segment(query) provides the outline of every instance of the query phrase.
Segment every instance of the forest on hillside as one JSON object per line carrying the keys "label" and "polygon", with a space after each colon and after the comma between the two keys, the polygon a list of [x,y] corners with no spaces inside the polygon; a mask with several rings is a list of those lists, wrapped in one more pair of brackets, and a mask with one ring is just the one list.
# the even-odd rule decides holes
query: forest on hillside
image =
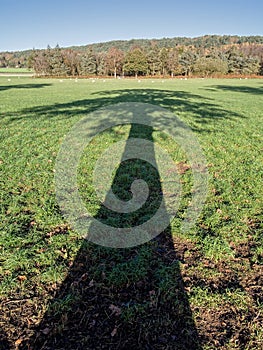
{"label": "forest on hillside", "polygon": [[24,67],[33,68],[37,75],[52,76],[135,76],[182,76],[190,76],[195,75],[203,77],[221,75],[263,75],[263,36],[228,36],[208,35],[203,37],[193,38],[182,38],[144,39],[122,40],[83,46],[64,48],[57,47],[38,50],[31,50],[16,52],[0,52],[0,67]]}

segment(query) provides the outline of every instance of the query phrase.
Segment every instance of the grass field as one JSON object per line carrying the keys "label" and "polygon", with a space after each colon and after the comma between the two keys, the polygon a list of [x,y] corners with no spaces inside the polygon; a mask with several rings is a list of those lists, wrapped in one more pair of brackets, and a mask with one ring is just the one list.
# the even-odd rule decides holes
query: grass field
{"label": "grass field", "polygon": [[24,68],[0,68],[0,73],[32,73],[33,71],[32,69]]}
{"label": "grass field", "polygon": [[[227,79],[121,80],[85,79],[73,80],[18,78],[8,79],[0,76],[1,151],[0,156],[1,179],[0,196],[1,300],[0,327],[2,332],[0,349],[251,349],[262,349],[263,340],[262,323],[262,260],[263,256],[262,235],[262,180],[263,148],[262,137],[263,81],[259,79]],[[198,139],[206,158],[209,175],[208,195],[201,215],[193,228],[183,235],[179,228],[191,196],[191,171],[187,166],[182,168],[181,177],[183,192],[177,216],[165,232],[156,239],[135,248],[123,249],[105,248],[82,240],[62,216],[55,198],[54,169],[57,154],[64,137],[73,125],[88,113],[119,102],[145,102],[166,108],[175,114],[192,129]],[[132,132],[137,136],[148,138],[163,147],[179,165],[187,165],[187,157],[171,139],[156,129],[150,130],[126,125],[114,127],[95,137],[82,156],[78,174],[80,192],[87,207],[98,217],[104,219],[106,215],[96,197],[92,183],[92,171],[103,150],[118,141],[128,139]],[[133,178],[141,164],[128,163],[119,173],[114,185],[119,196],[123,196],[123,186]],[[151,170],[145,166],[144,171],[155,192],[161,186],[150,176]],[[132,215],[127,222],[134,224],[138,218]],[[119,216],[112,218],[113,225],[118,225]],[[148,216],[148,208],[142,215]]]}

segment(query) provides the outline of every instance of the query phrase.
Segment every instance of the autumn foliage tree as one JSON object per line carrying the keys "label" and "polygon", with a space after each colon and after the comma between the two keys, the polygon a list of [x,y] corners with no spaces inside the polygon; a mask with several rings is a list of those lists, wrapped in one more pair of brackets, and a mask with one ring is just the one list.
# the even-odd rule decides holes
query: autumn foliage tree
{"label": "autumn foliage tree", "polygon": [[107,71],[109,75],[114,75],[115,79],[117,76],[117,75],[121,75],[124,62],[124,54],[122,51],[115,47],[113,47],[108,50],[108,51],[105,58],[105,63]]}
{"label": "autumn foliage tree", "polygon": [[[24,57],[22,53],[0,53],[0,67],[22,67],[26,64],[35,70],[36,74],[50,76],[84,76],[101,75],[115,76],[135,76],[144,75],[160,77],[169,75],[173,77],[179,75],[189,76],[193,75],[205,77],[221,74],[248,75],[263,75],[263,42],[261,43],[261,37],[244,37],[238,39],[239,44],[236,37],[224,36],[206,36],[193,41],[191,45],[186,45],[190,39],[184,38],[177,38],[180,44],[172,45],[174,39],[167,38],[159,40],[146,41],[147,45],[142,46],[134,45],[128,50],[123,50],[119,47],[125,47],[125,41],[117,42],[110,47],[111,43],[105,43],[106,50],[102,49],[104,44],[96,44],[80,48],[61,49],[58,45],[54,48],[48,46],[46,50],[31,50],[29,55]],[[244,40],[252,40],[256,41],[251,43]],[[136,43],[136,39],[130,42]]]}

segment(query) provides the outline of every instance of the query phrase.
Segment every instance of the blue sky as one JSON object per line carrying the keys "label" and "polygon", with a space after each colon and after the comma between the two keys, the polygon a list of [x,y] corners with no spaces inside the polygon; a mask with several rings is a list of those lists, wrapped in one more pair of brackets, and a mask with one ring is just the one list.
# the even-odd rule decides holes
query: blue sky
{"label": "blue sky", "polygon": [[49,43],[53,48],[57,43],[61,46],[82,45],[90,43],[120,39],[143,38],[156,38],[182,36],[193,37],[210,34],[263,35],[263,0],[257,0],[199,0],[159,0],[135,0],[131,1],[119,0],[38,0],[0,0],[0,51],[10,50],[8,51],[36,48],[45,48]]}

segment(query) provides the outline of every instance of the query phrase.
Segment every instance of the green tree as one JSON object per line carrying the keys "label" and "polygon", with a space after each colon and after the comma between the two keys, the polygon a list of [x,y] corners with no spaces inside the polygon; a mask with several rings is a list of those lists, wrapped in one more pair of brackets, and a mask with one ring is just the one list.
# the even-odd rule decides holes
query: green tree
{"label": "green tree", "polygon": [[160,50],[157,45],[156,42],[152,42],[151,45],[150,49],[148,50],[146,55],[148,64],[148,74],[150,74],[152,76],[158,75],[161,69],[161,64],[159,58],[159,52]]}
{"label": "green tree", "polygon": [[57,76],[64,76],[70,74],[70,68],[66,65],[62,52],[58,44],[53,50],[50,50],[49,55],[49,63],[51,67],[52,73],[52,75]]}
{"label": "green tree", "polygon": [[228,72],[234,74],[259,74],[260,72],[260,57],[257,55],[254,57],[247,55],[236,47],[232,47],[226,52],[226,56],[228,63]]}
{"label": "green tree", "polygon": [[7,67],[8,65],[8,61],[7,63],[6,56],[5,55],[1,55],[0,58],[0,67],[3,68]]}
{"label": "green tree", "polygon": [[89,50],[82,55],[81,54],[79,73],[80,71],[80,75],[87,75],[85,76],[91,75],[95,75],[97,72],[97,66],[96,57],[92,49],[89,49]]}
{"label": "green tree", "polygon": [[205,77],[218,73],[219,74],[226,74],[228,70],[228,66],[227,62],[221,59],[217,58],[206,57],[202,57],[198,59],[197,59],[193,66],[193,72]]}
{"label": "green tree", "polygon": [[196,61],[197,57],[197,55],[194,49],[190,47],[188,48],[187,49],[182,47],[183,48],[180,48],[179,62],[182,68],[182,74],[187,75],[185,76],[190,76],[193,71],[193,67]]}
{"label": "green tree", "polygon": [[161,73],[163,77],[164,77],[166,73],[168,66],[167,68],[168,54],[169,52],[167,48],[162,48],[159,52],[158,59],[159,57],[160,67],[160,75]]}
{"label": "green tree", "polygon": [[103,53],[97,53],[96,56],[96,74],[99,75],[105,75],[107,74],[106,59],[106,54],[102,52]]}
{"label": "green tree", "polygon": [[256,74],[260,74],[260,62],[258,58],[254,57],[246,57],[243,61],[241,72],[243,74],[247,75]]}
{"label": "green tree", "polygon": [[167,62],[167,68],[172,78],[174,75],[178,75],[182,73],[182,67],[180,63],[179,62],[179,55],[177,50],[175,49],[170,49],[168,53]]}
{"label": "green tree", "polygon": [[146,56],[143,51],[139,48],[134,48],[126,54],[125,59],[125,63],[123,68],[126,74],[131,75],[135,75],[136,79],[139,75],[144,75],[147,73],[148,69],[148,64]]}
{"label": "green tree", "polygon": [[228,72],[234,74],[241,74],[242,70],[243,62],[243,54],[239,53],[237,49],[233,46],[226,52],[226,56],[228,63]]}

